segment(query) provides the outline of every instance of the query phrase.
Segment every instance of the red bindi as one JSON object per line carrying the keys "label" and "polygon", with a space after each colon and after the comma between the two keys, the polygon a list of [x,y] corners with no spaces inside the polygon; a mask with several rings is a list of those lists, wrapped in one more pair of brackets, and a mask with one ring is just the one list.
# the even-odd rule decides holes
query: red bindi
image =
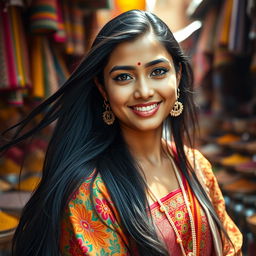
{"label": "red bindi", "polygon": [[141,64],[141,62],[139,62],[136,64],[140,66]]}

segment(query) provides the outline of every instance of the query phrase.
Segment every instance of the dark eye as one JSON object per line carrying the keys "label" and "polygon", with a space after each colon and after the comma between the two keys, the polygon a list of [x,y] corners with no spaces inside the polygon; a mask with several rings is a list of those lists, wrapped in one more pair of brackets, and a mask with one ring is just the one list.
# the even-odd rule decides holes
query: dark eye
{"label": "dark eye", "polygon": [[169,71],[167,69],[163,68],[158,68],[154,70],[153,71],[151,74],[151,76],[161,76],[167,73]]}
{"label": "dark eye", "polygon": [[125,81],[130,80],[133,78],[128,74],[121,74],[117,76],[113,79],[116,81]]}

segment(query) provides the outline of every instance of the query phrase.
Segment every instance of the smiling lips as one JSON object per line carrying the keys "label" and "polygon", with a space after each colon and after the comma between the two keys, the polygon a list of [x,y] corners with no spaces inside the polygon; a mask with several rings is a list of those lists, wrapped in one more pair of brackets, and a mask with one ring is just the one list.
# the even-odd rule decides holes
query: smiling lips
{"label": "smiling lips", "polygon": [[130,106],[130,107],[135,114],[142,117],[148,117],[154,115],[158,110],[161,102],[152,102],[145,104],[141,104]]}

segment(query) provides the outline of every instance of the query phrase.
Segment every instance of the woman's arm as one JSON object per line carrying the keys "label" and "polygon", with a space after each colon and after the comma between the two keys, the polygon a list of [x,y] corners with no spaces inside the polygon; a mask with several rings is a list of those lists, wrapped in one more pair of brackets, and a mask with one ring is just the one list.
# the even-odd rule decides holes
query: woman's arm
{"label": "woman's arm", "polygon": [[[223,251],[225,256],[242,255],[241,250],[243,238],[241,233],[237,227],[226,212],[225,203],[223,196],[215,176],[213,174],[211,165],[209,162],[199,151],[195,150],[195,154],[196,164],[199,168],[199,172],[200,172],[199,176],[202,175],[201,179],[204,183],[207,189],[208,194],[212,202],[214,208],[221,222],[228,234],[234,246],[234,248],[232,247],[226,238],[222,234],[223,246]],[[235,247],[236,252],[233,251]]]}
{"label": "woman's arm", "polygon": [[127,244],[127,240],[120,227],[117,213],[105,186],[99,174],[94,181],[93,186],[93,204],[90,199],[90,186],[91,178],[87,179],[72,196],[67,206],[62,220],[61,233],[60,248],[62,255],[69,256],[67,255],[78,256],[84,255],[93,256],[128,255]]}

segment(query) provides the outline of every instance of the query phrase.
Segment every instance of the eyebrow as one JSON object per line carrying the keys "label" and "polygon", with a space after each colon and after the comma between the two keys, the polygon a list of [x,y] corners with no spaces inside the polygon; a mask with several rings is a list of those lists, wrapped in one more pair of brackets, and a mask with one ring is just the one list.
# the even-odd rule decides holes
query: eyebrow
{"label": "eyebrow", "polygon": [[[164,63],[169,63],[169,61],[168,60],[164,58],[159,58],[161,59],[157,59],[149,62],[144,65],[145,67],[149,67],[163,62]],[[109,74],[115,71],[120,70],[134,70],[137,68],[134,66],[115,66],[110,70]]]}

